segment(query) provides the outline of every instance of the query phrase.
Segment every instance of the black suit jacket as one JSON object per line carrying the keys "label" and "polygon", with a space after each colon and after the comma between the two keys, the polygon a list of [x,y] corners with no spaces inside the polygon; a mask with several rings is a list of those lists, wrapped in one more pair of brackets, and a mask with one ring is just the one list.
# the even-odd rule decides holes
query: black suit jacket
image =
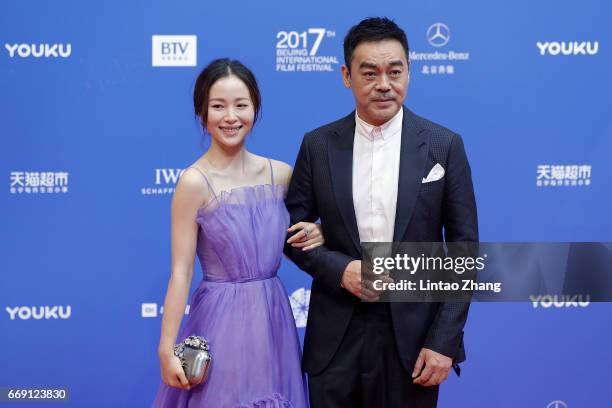
{"label": "black suit jacket", "polygon": [[[303,369],[310,374],[317,374],[326,368],[340,344],[356,305],[361,301],[340,286],[342,275],[349,261],[361,258],[361,248],[352,195],[352,172],[355,112],[344,118],[314,130],[305,135],[297,158],[286,200],[292,223],[303,221],[313,222],[320,218],[326,240],[325,245],[308,252],[285,245],[285,254],[302,269],[313,277],[308,320],[304,342]],[[398,196],[388,198],[397,201],[394,242],[440,242],[444,239],[449,242],[478,242],[477,216],[470,169],[460,136],[449,130],[416,115],[404,107],[402,128]],[[411,373],[421,348],[426,347],[450,357],[457,363],[465,359],[463,344],[463,331],[470,303],[391,303],[391,310],[398,352],[406,369]],[[422,184],[422,180],[437,162],[445,169],[445,175],[441,180]]]}

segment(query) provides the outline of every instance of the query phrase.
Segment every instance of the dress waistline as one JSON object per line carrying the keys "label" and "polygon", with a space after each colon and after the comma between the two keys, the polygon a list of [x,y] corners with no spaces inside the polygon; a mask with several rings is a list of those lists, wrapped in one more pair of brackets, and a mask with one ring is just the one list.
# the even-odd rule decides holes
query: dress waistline
{"label": "dress waistline", "polygon": [[225,283],[229,284],[244,283],[267,280],[272,279],[277,277],[276,273],[274,275],[262,277],[254,277],[235,280],[215,280],[203,278],[202,280],[203,282],[212,283]]}

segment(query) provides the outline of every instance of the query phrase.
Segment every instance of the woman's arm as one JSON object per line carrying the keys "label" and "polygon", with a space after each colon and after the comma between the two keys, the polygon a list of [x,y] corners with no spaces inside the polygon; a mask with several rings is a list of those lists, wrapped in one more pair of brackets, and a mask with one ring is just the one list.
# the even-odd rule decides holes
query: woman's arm
{"label": "woman's arm", "polygon": [[[287,231],[288,233],[295,232],[286,242],[293,247],[302,249],[302,251],[309,251],[319,246],[324,245],[325,241],[321,224],[306,222],[298,222],[298,223],[291,225]],[[275,168],[275,174],[277,174],[278,183],[283,185],[285,188],[285,192],[287,192],[293,171],[293,168],[289,165],[283,162],[277,161],[273,161]]]}
{"label": "woman's arm", "polygon": [[203,178],[195,169],[187,169],[180,178],[173,197],[172,204],[171,251],[172,249],[171,274],[165,299],[160,340],[158,351],[162,367],[162,378],[167,385],[174,386],[185,386],[186,381],[178,359],[173,354],[173,349],[185,310],[193,273],[195,254],[197,242],[198,225],[196,221],[197,210],[208,200],[209,193]]}

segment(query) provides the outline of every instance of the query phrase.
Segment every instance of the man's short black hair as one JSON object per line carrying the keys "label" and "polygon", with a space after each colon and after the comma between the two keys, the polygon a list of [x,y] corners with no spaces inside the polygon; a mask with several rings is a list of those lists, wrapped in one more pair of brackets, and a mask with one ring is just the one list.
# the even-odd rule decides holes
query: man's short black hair
{"label": "man's short black hair", "polygon": [[371,17],[363,20],[351,28],[344,39],[344,57],[345,63],[349,71],[355,48],[360,44],[364,42],[372,42],[381,41],[387,39],[394,39],[400,42],[405,51],[407,60],[409,57],[409,48],[407,38],[405,32],[393,21],[386,17]]}

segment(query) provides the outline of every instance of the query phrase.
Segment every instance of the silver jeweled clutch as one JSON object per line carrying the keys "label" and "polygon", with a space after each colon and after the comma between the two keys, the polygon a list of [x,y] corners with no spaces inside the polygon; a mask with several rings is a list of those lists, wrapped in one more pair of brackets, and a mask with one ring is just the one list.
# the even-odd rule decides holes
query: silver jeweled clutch
{"label": "silver jeweled clutch", "polygon": [[180,343],[174,346],[174,355],[180,359],[183,368],[188,381],[192,386],[201,384],[206,381],[212,361],[212,357],[210,353],[210,348],[207,340],[198,336],[191,335]]}

